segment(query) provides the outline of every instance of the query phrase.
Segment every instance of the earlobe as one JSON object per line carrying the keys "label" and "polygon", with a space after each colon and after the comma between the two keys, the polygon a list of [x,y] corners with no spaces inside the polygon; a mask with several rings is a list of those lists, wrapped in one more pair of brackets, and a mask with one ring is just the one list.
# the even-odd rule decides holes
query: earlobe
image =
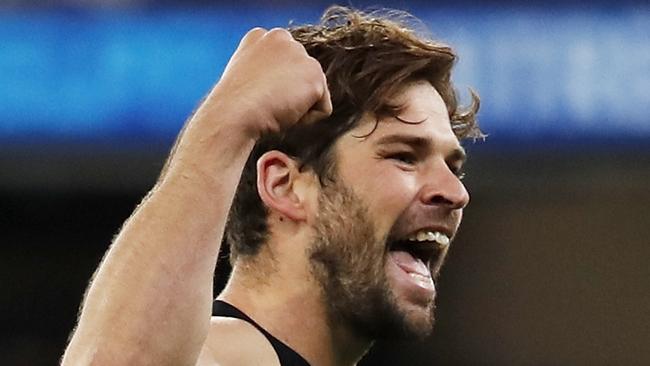
{"label": "earlobe", "polygon": [[260,197],[266,206],[273,211],[294,221],[301,221],[306,219],[306,214],[302,198],[295,191],[295,180],[299,172],[298,166],[294,160],[285,154],[276,150],[272,150],[262,155],[257,162],[257,189]]}

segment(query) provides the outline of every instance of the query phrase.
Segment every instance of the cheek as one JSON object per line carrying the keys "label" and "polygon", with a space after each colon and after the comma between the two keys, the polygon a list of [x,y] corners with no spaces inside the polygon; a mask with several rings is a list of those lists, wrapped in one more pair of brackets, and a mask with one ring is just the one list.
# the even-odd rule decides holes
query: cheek
{"label": "cheek", "polygon": [[400,215],[409,207],[416,197],[417,193],[417,185],[416,181],[410,174],[400,171],[385,171],[380,174],[376,175],[374,180],[364,187],[360,193],[365,196],[372,212],[380,215],[379,221],[386,221],[385,224],[392,226],[396,217]]}

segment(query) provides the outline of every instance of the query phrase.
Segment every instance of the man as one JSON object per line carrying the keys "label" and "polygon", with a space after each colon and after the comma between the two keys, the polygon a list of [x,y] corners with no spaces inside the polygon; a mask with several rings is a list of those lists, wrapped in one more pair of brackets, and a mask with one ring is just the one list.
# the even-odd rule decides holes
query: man
{"label": "man", "polygon": [[[432,328],[436,277],[469,199],[460,177],[465,155],[458,139],[481,135],[474,120],[478,99],[465,111],[459,110],[449,75],[455,56],[449,47],[421,38],[397,21],[336,6],[327,10],[320,25],[283,29],[253,29],[243,38],[221,78],[183,130],[159,180],[119,233],[99,268],[87,292],[77,328],[64,355],[63,364],[167,365],[352,365],[361,358],[377,338],[429,335]],[[224,229],[231,248],[232,276],[215,305],[215,316],[210,319],[212,300],[212,278]]]}

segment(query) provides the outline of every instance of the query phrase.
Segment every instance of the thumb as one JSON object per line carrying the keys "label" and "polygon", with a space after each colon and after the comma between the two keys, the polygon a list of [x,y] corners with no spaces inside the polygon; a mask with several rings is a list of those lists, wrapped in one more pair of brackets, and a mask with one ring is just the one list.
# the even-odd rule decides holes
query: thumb
{"label": "thumb", "polygon": [[320,99],[308,110],[306,114],[301,117],[299,121],[301,123],[314,123],[327,117],[331,114],[333,109],[330,94],[325,77],[323,74],[323,82],[324,84],[323,93]]}

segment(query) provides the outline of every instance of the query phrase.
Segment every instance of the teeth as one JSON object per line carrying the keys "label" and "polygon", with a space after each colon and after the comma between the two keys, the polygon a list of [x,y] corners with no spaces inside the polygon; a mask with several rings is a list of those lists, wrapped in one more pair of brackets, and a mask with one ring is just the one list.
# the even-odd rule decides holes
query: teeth
{"label": "teeth", "polygon": [[410,241],[422,242],[427,241],[434,241],[441,245],[446,246],[451,242],[448,236],[440,232],[434,232],[430,231],[422,230],[410,236],[408,239]]}
{"label": "teeth", "polygon": [[431,233],[429,232],[423,232],[421,231],[417,233],[417,241],[422,242],[422,241],[426,241],[428,239],[428,235],[426,235]]}
{"label": "teeth", "polygon": [[438,234],[436,240],[438,243],[444,246],[446,246],[450,243],[450,239],[446,235],[441,233],[436,233]]}

